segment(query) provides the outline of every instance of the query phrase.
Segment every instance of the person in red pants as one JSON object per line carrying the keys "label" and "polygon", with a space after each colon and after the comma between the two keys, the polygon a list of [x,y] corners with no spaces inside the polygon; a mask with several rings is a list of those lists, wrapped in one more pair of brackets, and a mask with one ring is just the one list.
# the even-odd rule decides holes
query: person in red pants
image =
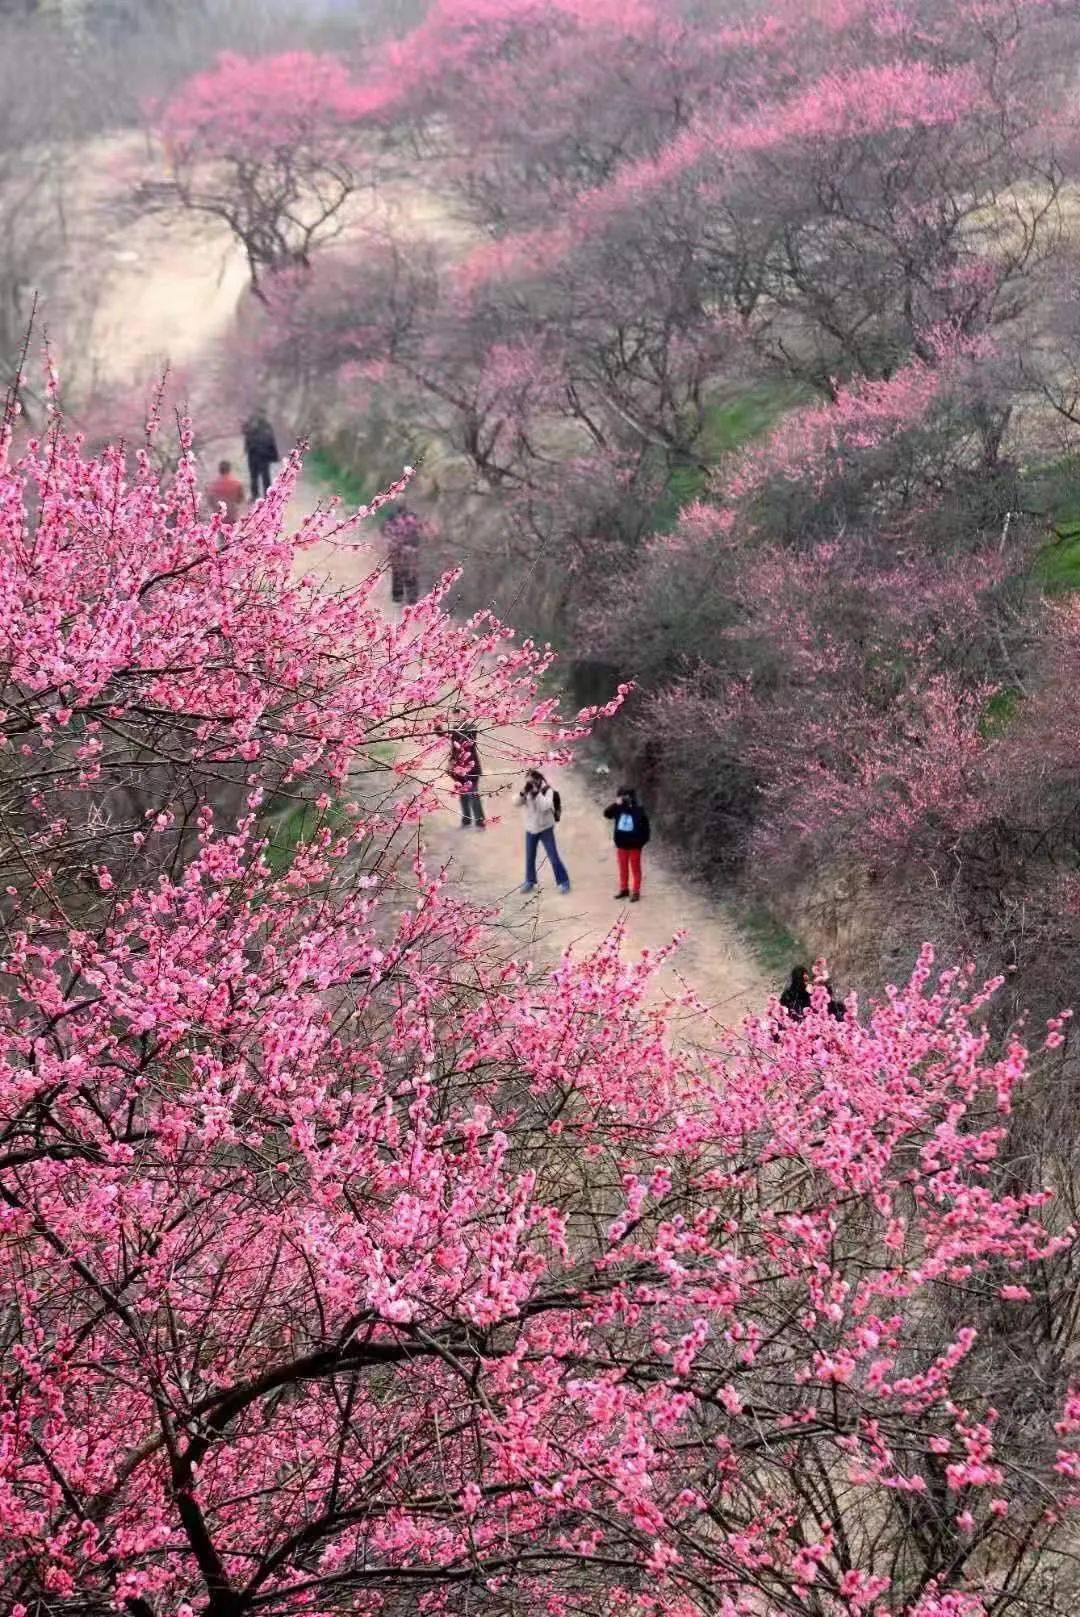
{"label": "person in red pants", "polygon": [[651,834],[649,820],[632,787],[621,787],[614,803],[604,810],[605,817],[614,822],[614,837],[619,873],[619,890],[615,896],[617,900],[635,903],[640,900],[642,880],[642,851],[649,841]]}

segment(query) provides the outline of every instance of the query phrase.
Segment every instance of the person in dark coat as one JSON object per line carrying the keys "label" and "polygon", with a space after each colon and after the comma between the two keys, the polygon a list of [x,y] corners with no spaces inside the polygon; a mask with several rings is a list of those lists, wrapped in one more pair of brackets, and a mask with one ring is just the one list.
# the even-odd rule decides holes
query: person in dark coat
{"label": "person in dark coat", "polygon": [[793,967],[789,983],[780,996],[780,1005],[794,1020],[799,1021],[812,1008],[812,1002],[810,989],[811,981],[809,970],[804,966]]}
{"label": "person in dark coat", "polygon": [[[800,1021],[812,1007],[812,988],[810,971],[802,965],[793,968],[790,980],[780,997],[780,1004],[794,1020]],[[828,997],[827,1010],[836,1021],[844,1020],[846,1009],[844,1002],[836,997],[831,982],[826,979],[824,986]]]}
{"label": "person in dark coat", "polygon": [[614,836],[619,876],[619,890],[615,896],[617,901],[640,902],[642,881],[642,851],[649,841],[651,834],[649,819],[632,788],[623,786],[619,791],[615,802],[604,810],[605,818],[614,821]]}
{"label": "person in dark coat", "polygon": [[265,413],[261,409],[252,415],[244,425],[243,432],[244,444],[249,470],[252,501],[257,500],[261,494],[268,492],[271,480],[271,469],[280,458],[273,430]]}
{"label": "person in dark coat", "polygon": [[450,773],[460,797],[462,829],[475,823],[477,829],[486,830],[485,810],[479,790],[482,771],[475,726],[466,721],[456,720],[455,726],[450,732]]}
{"label": "person in dark coat", "polygon": [[419,582],[420,549],[424,534],[424,524],[403,502],[392,508],[391,515],[384,524],[383,531],[387,541],[391,575],[391,593],[394,603],[415,604],[418,598]]}

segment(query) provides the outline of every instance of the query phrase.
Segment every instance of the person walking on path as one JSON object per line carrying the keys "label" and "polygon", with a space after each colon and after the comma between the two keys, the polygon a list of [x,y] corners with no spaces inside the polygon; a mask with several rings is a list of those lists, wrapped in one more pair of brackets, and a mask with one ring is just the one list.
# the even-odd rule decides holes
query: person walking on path
{"label": "person walking on path", "polygon": [[450,755],[449,770],[460,798],[461,828],[468,828],[474,823],[479,830],[486,829],[485,811],[479,790],[482,771],[475,726],[459,719],[450,733]]}
{"label": "person walking on path", "polygon": [[269,491],[272,467],[280,458],[273,430],[267,417],[262,410],[258,410],[246,422],[243,429],[244,446],[249,468],[252,501],[257,500],[263,494]]}
{"label": "person walking on path", "polygon": [[230,526],[236,522],[245,499],[243,486],[238,478],[233,474],[231,461],[223,460],[219,462],[217,477],[207,487],[207,498],[215,507],[220,504],[225,505],[225,520]]}
{"label": "person walking on path", "polygon": [[642,878],[642,851],[650,840],[651,830],[648,817],[633,789],[623,786],[619,791],[615,802],[604,810],[605,818],[614,821],[614,843],[616,850],[619,878],[619,890],[615,896],[618,901],[640,902]]}
{"label": "person walking on path", "polygon": [[527,771],[525,785],[517,800],[524,810],[526,841],[526,872],[521,891],[525,893],[534,891],[537,884],[537,850],[543,846],[553,871],[558,890],[564,894],[570,892],[570,878],[558,852],[554,828],[561,816],[561,806],[558,794],[537,769]]}
{"label": "person walking on path", "polygon": [[424,525],[417,516],[402,503],[394,507],[383,529],[388,545],[388,552],[391,574],[391,596],[395,603],[416,604],[419,591],[419,561],[421,544],[424,534]]}

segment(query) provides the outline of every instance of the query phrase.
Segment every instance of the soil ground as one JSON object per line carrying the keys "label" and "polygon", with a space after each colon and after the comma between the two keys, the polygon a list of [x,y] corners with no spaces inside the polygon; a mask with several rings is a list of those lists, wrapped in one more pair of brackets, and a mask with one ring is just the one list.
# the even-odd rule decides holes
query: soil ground
{"label": "soil ground", "polygon": [[[572,893],[561,896],[543,864],[538,892],[522,896],[524,838],[515,803],[521,775],[516,759],[529,750],[525,736],[491,737],[484,756],[490,820],[486,832],[460,830],[454,799],[448,795],[445,818],[427,825],[428,859],[449,867],[450,880],[494,909],[512,936],[514,949],[534,960],[591,947],[621,923],[628,949],[658,951],[680,934],[685,941],[659,981],[658,992],[689,986],[709,1009],[706,1019],[694,1019],[693,1036],[707,1037],[709,1021],[730,1027],[761,1006],[769,990],[751,951],[723,909],[678,873],[659,842],[647,849],[644,902],[632,907],[615,903],[616,871],[609,824],[603,818],[595,780],[578,768],[550,772],[565,807],[557,838],[572,879]],[[115,252],[89,336],[97,375],[117,380],[154,379],[164,363],[190,363],[212,348],[232,321],[246,281],[243,260],[218,229],[198,219],[161,215],[140,220],[127,251]],[[330,578],[347,585],[378,564],[379,556],[361,544],[309,559]],[[206,448],[208,466],[223,452],[242,467],[239,443],[219,443]],[[319,498],[316,489],[307,484],[297,497],[296,520]],[[503,752],[515,765],[499,766]]]}

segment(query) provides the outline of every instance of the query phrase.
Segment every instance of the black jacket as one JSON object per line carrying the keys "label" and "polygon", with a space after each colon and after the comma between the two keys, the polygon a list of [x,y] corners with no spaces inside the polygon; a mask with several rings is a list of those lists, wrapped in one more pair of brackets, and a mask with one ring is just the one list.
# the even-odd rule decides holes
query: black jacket
{"label": "black jacket", "polygon": [[800,1020],[811,1009],[812,1001],[810,992],[801,984],[788,984],[780,996],[779,1004],[795,1019]]}
{"label": "black jacket", "polygon": [[476,737],[476,732],[468,727],[450,731],[450,773],[455,780],[460,781],[479,780],[483,774]]}
{"label": "black jacket", "polygon": [[640,804],[636,803],[625,804],[616,802],[604,810],[605,817],[614,821],[614,843],[617,848],[628,849],[643,849],[650,840],[651,832],[648,816]]}
{"label": "black jacket", "polygon": [[277,462],[280,458],[273,431],[265,417],[258,416],[253,418],[246,423],[244,429],[244,439],[245,451],[251,459],[271,464]]}
{"label": "black jacket", "polygon": [[[811,993],[801,984],[789,984],[780,997],[780,1004],[794,1020],[800,1021],[812,1007]],[[825,984],[828,995],[827,1010],[829,1015],[838,1021],[844,1020],[846,1008],[844,1002],[836,998],[830,983]]]}

